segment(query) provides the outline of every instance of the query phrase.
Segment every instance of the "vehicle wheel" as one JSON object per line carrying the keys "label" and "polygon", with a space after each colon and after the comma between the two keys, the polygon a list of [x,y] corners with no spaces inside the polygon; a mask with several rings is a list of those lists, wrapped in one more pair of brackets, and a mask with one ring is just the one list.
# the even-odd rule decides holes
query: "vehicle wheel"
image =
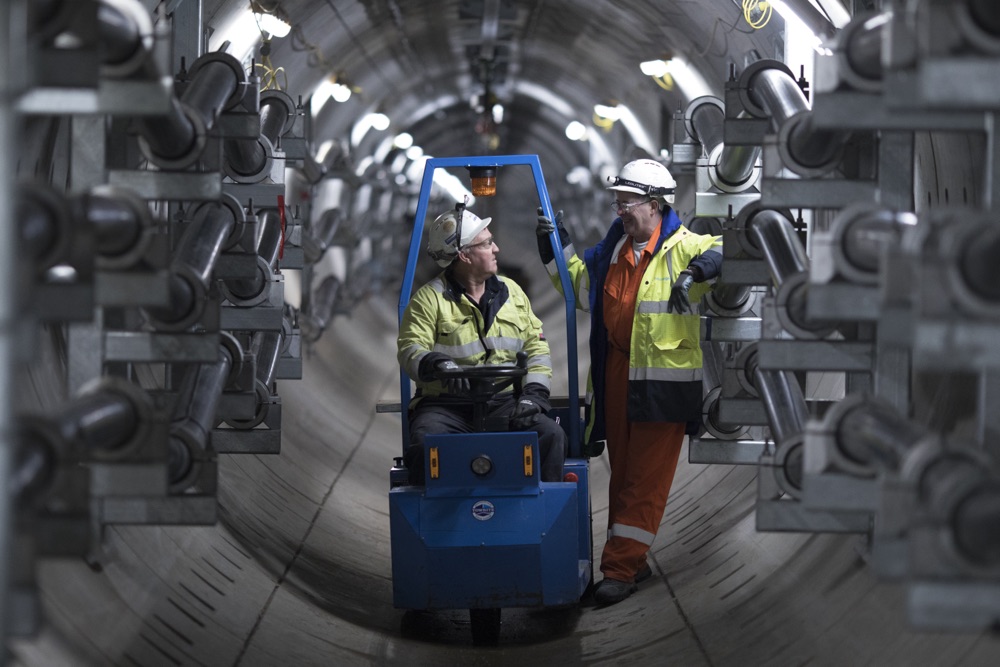
{"label": "vehicle wheel", "polygon": [[474,645],[484,646],[487,645],[495,645],[498,643],[501,623],[501,608],[490,608],[488,609],[470,609],[469,611],[471,628]]}

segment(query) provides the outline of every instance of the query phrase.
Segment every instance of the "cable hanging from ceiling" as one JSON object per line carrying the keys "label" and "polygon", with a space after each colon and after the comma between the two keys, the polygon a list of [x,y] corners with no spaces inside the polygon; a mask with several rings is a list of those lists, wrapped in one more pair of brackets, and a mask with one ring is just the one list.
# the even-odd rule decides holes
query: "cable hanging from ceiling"
{"label": "cable hanging from ceiling", "polygon": [[751,28],[758,30],[767,25],[773,13],[773,7],[771,3],[766,0],[742,0],[743,17]]}

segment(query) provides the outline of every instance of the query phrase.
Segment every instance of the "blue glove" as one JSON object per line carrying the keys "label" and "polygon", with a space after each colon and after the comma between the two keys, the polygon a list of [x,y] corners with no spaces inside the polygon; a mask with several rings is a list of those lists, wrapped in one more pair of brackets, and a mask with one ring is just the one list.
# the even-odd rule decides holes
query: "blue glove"
{"label": "blue glove", "polygon": [[537,210],[537,215],[536,238],[538,247],[539,255],[544,265],[554,260],[554,257],[549,236],[553,231],[558,230],[561,244],[563,248],[571,244],[570,236],[562,223],[563,211],[556,212],[554,223],[544,215],[543,210],[540,206]]}
{"label": "blue glove", "polygon": [[434,367],[438,374],[438,378],[443,384],[447,393],[455,395],[464,395],[469,393],[471,389],[471,385],[468,378],[451,378],[443,376],[441,372],[458,371],[462,369],[452,359],[444,359],[437,362]]}
{"label": "blue glove", "polygon": [[690,271],[684,270],[679,275],[672,287],[667,307],[667,313],[675,312],[681,314],[691,312],[691,306],[689,298],[689,292],[690,288],[694,282],[694,277]]}
{"label": "blue glove", "polygon": [[522,397],[515,406],[510,419],[510,429],[514,431],[519,431],[532,430],[539,421],[542,413],[542,408],[530,398]]}

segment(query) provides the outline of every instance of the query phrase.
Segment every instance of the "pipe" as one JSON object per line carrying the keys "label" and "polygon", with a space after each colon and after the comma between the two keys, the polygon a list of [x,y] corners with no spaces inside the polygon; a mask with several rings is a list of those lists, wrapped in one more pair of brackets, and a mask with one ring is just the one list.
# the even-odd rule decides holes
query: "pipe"
{"label": "pipe", "polygon": [[1000,565],[1000,483],[995,479],[990,479],[974,488],[965,498],[958,502],[951,518],[950,527],[955,545],[961,555],[976,565],[994,568]]}
{"label": "pipe", "polygon": [[754,383],[768,415],[769,424],[773,438],[779,446],[794,437],[803,433],[808,416],[807,406],[799,383],[792,371],[766,370],[754,367]]}
{"label": "pipe", "polygon": [[191,365],[185,372],[178,393],[177,404],[169,429],[168,460],[168,481],[173,488],[189,480],[195,471],[194,462],[199,454],[207,450],[209,435],[218,422],[216,415],[220,398],[233,366],[233,359],[229,350],[224,345],[220,345],[218,358],[215,362]]}
{"label": "pipe", "polygon": [[234,298],[234,302],[246,302],[259,297],[269,284],[277,268],[279,251],[283,234],[281,226],[280,212],[276,209],[265,209],[260,212],[259,220],[261,231],[257,248],[257,252],[259,259],[253,278],[245,278],[226,280],[225,285],[230,295]]}
{"label": "pipe", "polygon": [[205,132],[213,128],[218,116],[225,108],[241,98],[238,94],[241,89],[245,92],[246,77],[241,65],[230,55],[220,52],[204,54],[193,64],[189,74],[190,79],[180,99],[171,98],[169,113],[163,116],[140,116],[135,119],[140,134],[148,147],[151,159],[162,162],[162,166],[185,166],[200,153],[199,145]]}
{"label": "pipe", "polygon": [[113,65],[126,62],[135,57],[139,51],[144,50],[141,32],[137,23],[127,14],[121,11],[116,7],[105,2],[100,2],[97,9],[97,26],[101,47],[102,62]]}
{"label": "pipe", "polygon": [[142,421],[139,409],[127,395],[118,390],[101,390],[79,396],[53,414],[47,415],[37,424],[27,417],[22,428],[24,433],[13,478],[14,497],[21,501],[45,489],[59,463],[60,456],[77,449],[89,454],[98,451],[110,452],[121,449],[135,438]]}
{"label": "pipe", "polygon": [[145,224],[142,215],[129,200],[92,193],[83,197],[84,216],[94,231],[98,255],[111,257],[124,255],[137,246],[141,240]]}
{"label": "pipe", "polygon": [[236,222],[232,212],[228,207],[217,204],[201,207],[195,221],[189,223],[173,254],[170,271],[169,284],[169,306],[145,309],[150,316],[164,326],[184,328],[191,325],[198,318],[210,285],[211,275],[217,262],[224,241],[231,233]]}
{"label": "pipe", "polygon": [[302,335],[307,341],[316,342],[326,329],[333,317],[335,305],[338,301],[339,293],[343,283],[332,275],[326,277],[322,282],[313,292],[310,299],[308,312],[301,312],[299,322]]}
{"label": "pipe", "polygon": [[715,147],[723,143],[724,132],[723,128],[725,117],[722,109],[714,104],[700,104],[691,115],[691,122],[696,132],[696,138],[701,142],[705,155],[710,154]]}
{"label": "pipe", "polygon": [[798,116],[787,137],[787,148],[789,156],[796,164],[788,167],[800,165],[806,169],[821,169],[832,165],[839,161],[839,155],[849,137],[848,133],[815,128],[809,108],[808,102],[793,78],[786,70],[775,67],[762,67],[753,73],[748,82],[748,94],[751,100],[762,108],[770,117],[773,130],[778,131],[794,117]]}
{"label": "pipe", "polygon": [[56,196],[51,189],[32,185],[22,185],[17,189],[15,206],[17,223],[19,229],[20,253],[31,258],[39,272],[43,272],[63,259],[59,247],[65,244],[60,242],[61,235],[70,233],[70,215],[61,197]]}
{"label": "pipe", "polygon": [[747,225],[755,243],[761,250],[768,265],[774,286],[778,287],[790,276],[808,270],[809,260],[790,220],[782,214],[772,209],[765,209],[756,213],[750,220]]}
{"label": "pipe", "polygon": [[691,115],[691,123],[706,155],[712,155],[718,146],[723,145],[720,155],[714,168],[717,176],[723,183],[735,187],[745,184],[751,177],[761,150],[759,146],[723,146],[725,115],[716,104],[699,104]]}
{"label": "pipe", "polygon": [[980,28],[995,36],[1000,37],[1000,5],[993,0],[965,0],[971,16]]}
{"label": "pipe", "polygon": [[901,241],[901,227],[913,215],[909,213],[898,213],[890,210],[865,208],[853,212],[845,210],[846,216],[834,222],[835,235],[839,237],[839,253],[834,253],[834,258],[842,272],[847,271],[855,279],[862,276],[873,278],[878,276],[882,252],[887,246]]}
{"label": "pipe", "polygon": [[875,84],[880,84],[883,77],[882,54],[883,28],[886,24],[885,15],[866,15],[854,20],[861,22],[856,27],[852,25],[845,26],[845,56],[847,64],[855,74],[863,80]]}
{"label": "pipe", "polygon": [[839,450],[850,460],[875,470],[897,470],[905,453],[911,450],[924,434],[924,430],[907,419],[894,408],[879,402],[868,402],[857,406],[844,414],[834,430],[834,440]]}
{"label": "pipe", "polygon": [[997,279],[997,262],[1000,257],[1000,231],[994,227],[984,227],[981,234],[968,236],[959,254],[960,260],[958,267],[961,277],[969,289],[977,295],[991,302],[1000,302],[1000,283]]}

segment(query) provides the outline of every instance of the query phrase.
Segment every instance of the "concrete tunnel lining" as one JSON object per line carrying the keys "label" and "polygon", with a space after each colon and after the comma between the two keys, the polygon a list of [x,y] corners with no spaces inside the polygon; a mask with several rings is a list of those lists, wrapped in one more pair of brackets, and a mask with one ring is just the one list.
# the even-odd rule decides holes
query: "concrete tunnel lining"
{"label": "concrete tunnel lining", "polygon": [[[540,611],[507,610],[499,648],[473,648],[464,612],[408,614],[392,608],[387,504],[388,469],[399,450],[399,417],[373,412],[376,400],[396,397],[398,372],[394,356],[395,306],[376,298],[359,307],[350,318],[339,318],[308,356],[304,380],[280,384],[285,419],[281,456],[220,456],[219,525],[203,527],[108,526],[97,568],[75,560],[42,560],[38,574],[47,621],[39,639],[13,642],[14,665],[168,665],[489,664],[705,664],[984,664],[1000,654],[1000,642],[989,636],[915,632],[906,626],[904,589],[877,581],[865,562],[862,536],[757,533],[754,525],[755,467],[681,464],[652,553],[655,576],[627,601],[614,607]],[[595,571],[606,519],[607,458],[592,461]],[[554,324],[561,316],[541,297],[543,321]],[[566,363],[558,335],[551,335],[556,367]]]}

